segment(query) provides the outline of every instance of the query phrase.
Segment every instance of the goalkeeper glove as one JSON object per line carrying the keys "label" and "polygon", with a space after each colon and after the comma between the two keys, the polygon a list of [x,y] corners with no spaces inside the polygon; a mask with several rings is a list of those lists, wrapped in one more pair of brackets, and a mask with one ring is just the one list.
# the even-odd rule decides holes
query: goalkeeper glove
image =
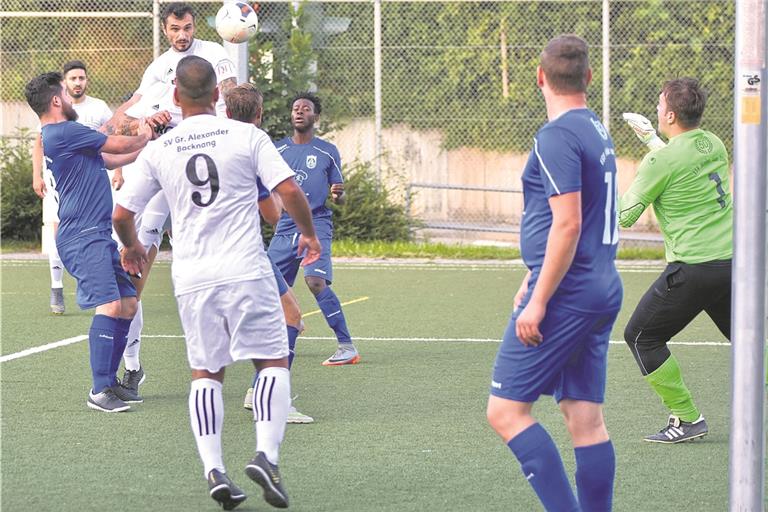
{"label": "goalkeeper glove", "polygon": [[622,117],[634,131],[639,139],[651,150],[655,150],[660,148],[666,146],[662,139],[658,136],[650,121],[642,115],[635,113],[623,113]]}

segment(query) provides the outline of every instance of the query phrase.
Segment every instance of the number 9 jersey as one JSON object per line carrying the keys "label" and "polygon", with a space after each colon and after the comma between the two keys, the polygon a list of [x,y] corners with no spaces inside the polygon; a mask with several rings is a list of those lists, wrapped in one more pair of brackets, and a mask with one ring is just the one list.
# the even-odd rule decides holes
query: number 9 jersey
{"label": "number 9 jersey", "polygon": [[156,192],[162,190],[169,204],[173,221],[174,252],[172,274],[176,296],[223,284],[256,279],[272,275],[272,270],[263,247],[258,206],[258,179],[270,190],[286,179],[293,178],[294,174],[281,157],[266,133],[250,124],[210,115],[202,114],[186,118],[174,129],[147,145],[136,160],[135,175],[127,181],[117,203],[133,212],[140,212]]}
{"label": "number 9 jersey", "polygon": [[524,299],[522,306],[529,300],[542,267],[552,220],[552,212],[548,202],[550,197],[575,192],[581,192],[581,232],[573,262],[548,303],[579,313],[597,313],[621,309],[622,285],[614,264],[618,243],[618,235],[616,161],[612,140],[598,118],[591,110],[585,108],[569,110],[540,128],[534,139],[534,149],[530,154],[522,175],[524,199],[524,208],[521,229],[521,251],[524,262],[531,271],[528,293]]}

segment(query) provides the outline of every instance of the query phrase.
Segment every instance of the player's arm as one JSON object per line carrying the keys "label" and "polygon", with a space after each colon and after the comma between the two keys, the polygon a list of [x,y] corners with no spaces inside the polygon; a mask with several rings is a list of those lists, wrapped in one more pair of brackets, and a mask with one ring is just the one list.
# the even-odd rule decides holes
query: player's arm
{"label": "player's arm", "polygon": [[[113,176],[111,182],[113,189],[117,191],[121,189],[124,182],[123,174],[122,169],[122,165],[126,164],[122,164],[119,166],[114,168]],[[138,157],[138,152],[136,154]]]}
{"label": "player's arm", "polygon": [[33,144],[32,153],[32,163],[33,173],[32,177],[33,185],[33,189],[40,198],[44,198],[47,192],[45,183],[42,174],[43,151],[41,135],[38,133]]}
{"label": "player's arm", "polygon": [[636,113],[623,113],[622,117],[629,125],[633,130],[640,141],[644,143],[650,150],[659,149],[667,145],[657,134],[652,124],[648,119],[641,115]]}
{"label": "player's arm", "polygon": [[668,167],[663,158],[663,152],[653,152],[646,155],[641,162],[636,175],[628,190],[624,193],[619,202],[619,223],[621,227],[628,228],[635,224],[645,210],[666,188],[669,178]]}
{"label": "player's arm", "polygon": [[102,153],[102,157],[106,168],[111,170],[114,169],[115,173],[112,180],[112,184],[114,189],[118,191],[124,182],[121,167],[134,162],[140,153],[141,149],[129,153],[123,154]]}
{"label": "player's arm", "polygon": [[260,212],[265,221],[274,227],[278,222],[281,215],[281,208],[277,204],[273,196],[271,194],[263,199],[259,200],[258,204]]}
{"label": "player's arm", "polygon": [[[101,148],[102,154],[126,155],[140,150],[152,139],[154,132],[150,125],[146,120],[142,119],[139,123],[138,128],[138,133],[136,136],[114,135],[107,136],[106,141]],[[121,166],[131,162],[136,159],[135,154],[129,162],[117,163],[115,167]]]}
{"label": "player's arm", "polygon": [[287,212],[295,222],[301,234],[299,241],[298,254],[300,255],[304,254],[302,265],[308,265],[319,259],[321,252],[321,247],[316,235],[312,221],[312,215],[305,194],[301,188],[292,177],[280,182],[273,190],[280,196],[283,206]]}
{"label": "player's arm", "polygon": [[140,101],[142,94],[134,93],[131,98],[118,107],[111,118],[98,129],[107,135],[133,135],[137,133],[138,127],[138,119],[128,116],[125,112],[131,107]]}
{"label": "player's arm", "polygon": [[343,205],[346,201],[346,196],[343,183],[335,183],[330,186],[331,199],[333,203],[339,205]]}
{"label": "player's arm", "polygon": [[576,191],[550,197],[549,203],[552,214],[552,224],[548,235],[543,264],[534,290],[528,303],[516,320],[516,332],[518,337],[524,344],[535,346],[543,341],[538,327],[545,315],[547,304],[570,267],[574,258],[581,232],[581,191]]}

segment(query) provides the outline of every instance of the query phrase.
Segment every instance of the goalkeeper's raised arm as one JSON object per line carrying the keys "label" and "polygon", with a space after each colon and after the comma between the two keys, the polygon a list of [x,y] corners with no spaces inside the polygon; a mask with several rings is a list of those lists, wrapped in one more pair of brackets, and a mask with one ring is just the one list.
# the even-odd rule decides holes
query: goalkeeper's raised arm
{"label": "goalkeeper's raised arm", "polygon": [[633,130],[639,139],[651,150],[658,149],[666,145],[662,139],[657,134],[650,121],[645,117],[636,113],[623,113],[622,117],[629,125]]}

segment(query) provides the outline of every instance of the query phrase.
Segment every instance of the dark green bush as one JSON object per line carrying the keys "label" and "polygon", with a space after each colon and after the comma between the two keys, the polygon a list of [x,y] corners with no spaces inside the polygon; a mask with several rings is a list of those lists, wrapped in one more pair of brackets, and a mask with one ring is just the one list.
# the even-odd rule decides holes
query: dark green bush
{"label": "dark green bush", "polygon": [[31,142],[27,132],[20,132],[18,137],[0,137],[0,207],[2,211],[0,218],[0,233],[3,240],[14,240],[39,241],[40,237],[42,221],[42,203],[32,189],[32,175]]}
{"label": "dark green bush", "polygon": [[354,161],[345,171],[345,182],[346,202],[341,206],[330,204],[334,214],[334,238],[361,241],[406,241],[412,239],[411,224],[404,207],[393,200],[391,192],[383,186],[378,186],[377,179],[369,162]]}

